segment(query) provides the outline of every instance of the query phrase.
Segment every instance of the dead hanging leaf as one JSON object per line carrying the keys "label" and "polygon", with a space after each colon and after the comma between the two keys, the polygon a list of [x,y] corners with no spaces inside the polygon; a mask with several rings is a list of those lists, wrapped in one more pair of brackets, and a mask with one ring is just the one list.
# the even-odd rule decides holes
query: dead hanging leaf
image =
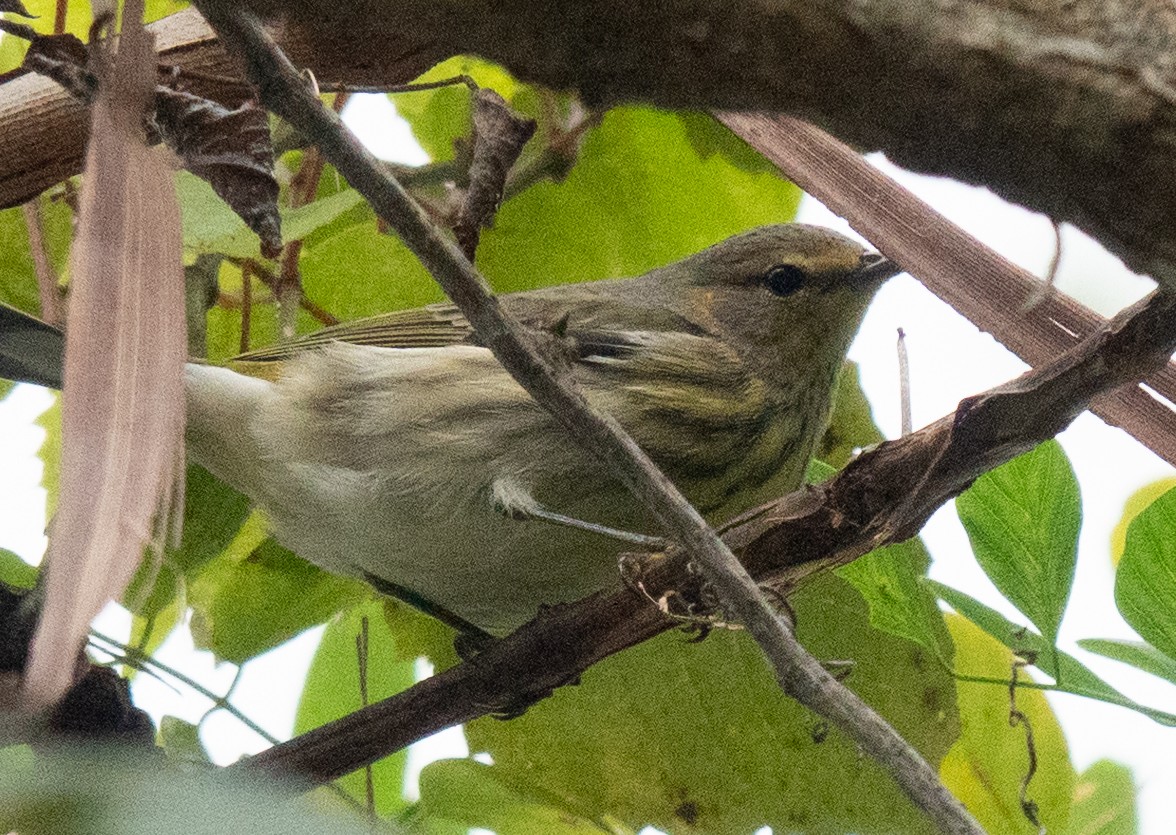
{"label": "dead hanging leaf", "polygon": [[489,227],[501,201],[507,176],[526,143],[535,132],[536,123],[513,112],[502,97],[489,89],[479,89],[474,96],[473,131],[473,158],[469,173],[469,186],[454,231],[459,244],[469,259],[473,261],[482,228]]}
{"label": "dead hanging leaf", "polygon": [[[162,140],[178,154],[188,170],[205,180],[259,237],[263,256],[277,258],[282,246],[277,199],[280,188],[273,174],[274,154],[266,111],[248,102],[233,110],[209,99],[161,85],[154,85],[154,116],[148,124],[148,141]],[[73,35],[41,35],[21,24],[14,34],[31,40],[23,65],[25,69],[50,77],[79,100],[91,105],[98,94],[98,77],[91,69],[90,48]]]}
{"label": "dead hanging leaf", "polygon": [[91,620],[110,599],[120,596],[138,565],[159,510],[171,507],[170,494],[182,453],[185,343],[182,255],[179,215],[173,172],[159,151],[148,149],[142,124],[156,84],[154,41],[142,26],[143,0],[128,0],[124,8],[124,25],[115,62],[99,61],[102,85],[94,106],[80,205],[80,219],[71,254],[72,287],[64,371],[60,496],[49,548],[44,605],[22,687],[29,707],[40,708],[54,703],[73,681],[76,660]]}
{"label": "dead hanging leaf", "polygon": [[22,65],[25,69],[48,77],[59,84],[74,97],[88,104],[93,102],[97,92],[97,78],[88,66],[88,49],[80,39],[71,34],[41,35],[31,31],[30,42]]}
{"label": "dead hanging leaf", "polygon": [[266,110],[251,103],[246,103],[231,111],[216,102],[185,92],[157,86],[155,124],[161,138],[180,156],[188,170],[210,183],[215,191],[246,223],[260,238],[262,255],[274,259],[280,254],[282,243],[277,202],[279,187],[273,173],[274,155]]}
{"label": "dead hanging leaf", "polygon": [[13,13],[29,19],[37,17],[30,13],[24,5],[18,0],[0,0],[0,13]]}

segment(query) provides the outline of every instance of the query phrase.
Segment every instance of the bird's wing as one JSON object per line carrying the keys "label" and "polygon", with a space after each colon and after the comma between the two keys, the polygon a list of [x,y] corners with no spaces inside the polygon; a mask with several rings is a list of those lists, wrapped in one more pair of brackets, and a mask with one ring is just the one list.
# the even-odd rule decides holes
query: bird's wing
{"label": "bird's wing", "polygon": [[460,311],[453,304],[441,303],[413,309],[397,311],[331,326],[291,341],[251,351],[234,358],[234,362],[256,363],[284,360],[310,349],[337,342],[392,348],[406,348],[441,347],[468,342],[473,330]]}
{"label": "bird's wing", "polygon": [[569,333],[575,344],[586,384],[625,388],[652,408],[654,403],[667,414],[678,407],[691,413],[683,420],[690,422],[699,420],[697,404],[715,401],[715,421],[728,422],[747,410],[758,412],[763,408],[763,385],[734,349],[720,339],[675,331],[587,330]]}
{"label": "bird's wing", "polygon": [[[561,286],[500,296],[502,307],[519,322],[538,330],[558,330],[569,335],[603,329],[621,331],[682,331],[699,334],[701,330],[696,324],[662,305],[621,290],[624,285],[632,286],[630,280]],[[252,351],[234,358],[234,362],[261,363],[287,359],[304,351],[336,341],[387,348],[419,348],[481,343],[468,321],[452,303],[440,303],[419,308],[392,312],[332,326],[292,341]],[[612,284],[612,294],[599,292],[597,288]]]}

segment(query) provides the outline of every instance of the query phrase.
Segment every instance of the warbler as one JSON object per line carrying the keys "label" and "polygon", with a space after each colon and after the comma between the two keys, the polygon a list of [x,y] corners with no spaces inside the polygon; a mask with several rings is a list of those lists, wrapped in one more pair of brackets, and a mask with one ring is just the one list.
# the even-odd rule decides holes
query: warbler
{"label": "warbler", "polygon": [[[280,542],[328,571],[363,578],[458,625],[501,635],[533,617],[541,605],[570,601],[619,581],[616,556],[628,547],[607,535],[547,520],[545,512],[629,532],[660,534],[636,500],[505,372],[453,305],[440,304],[330,327],[300,341],[241,356],[231,367],[190,364],[186,371],[188,451],[193,459],[254,500],[266,513]],[[757,228],[636,278],[605,280],[504,295],[501,306],[523,324],[557,333],[571,355],[571,373],[591,404],[616,418],[712,524],[799,487],[828,419],[836,377],[871,298],[900,267],[829,229],[795,224]]]}

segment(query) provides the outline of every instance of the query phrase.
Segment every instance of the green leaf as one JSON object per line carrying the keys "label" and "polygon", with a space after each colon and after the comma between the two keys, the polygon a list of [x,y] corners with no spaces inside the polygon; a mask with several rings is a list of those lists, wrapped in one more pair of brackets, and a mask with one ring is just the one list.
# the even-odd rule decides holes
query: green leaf
{"label": "green leaf", "polygon": [[[452,160],[454,154],[454,138],[469,136],[471,128],[471,92],[464,84],[457,84],[432,90],[394,94],[390,96],[397,110],[410,124],[416,139],[434,161]],[[461,74],[469,75],[480,86],[492,89],[513,105],[521,87],[506,70],[490,62],[467,56],[457,56],[434,66],[416,80],[421,83],[443,80]]]}
{"label": "green leaf", "polygon": [[1128,529],[1125,549],[1116,574],[1115,593],[1116,603],[1125,620],[1147,641],[1170,658],[1176,658],[1176,585],[1176,542],[1171,535],[1176,523],[1176,488],[1163,494],[1133,520]]}
{"label": "green leaf", "polygon": [[0,582],[12,588],[23,589],[32,589],[39,574],[39,569],[26,563],[16,553],[0,547]]}
{"label": "green leaf", "polygon": [[852,583],[870,605],[870,622],[875,628],[914,642],[933,654],[947,658],[951,657],[951,642],[943,627],[943,620],[934,598],[920,581],[929,563],[929,556],[921,541],[915,538],[902,543],[878,549],[836,570],[837,574]]}
{"label": "green leaf", "polygon": [[[647,824],[668,832],[746,833],[768,824],[777,832],[836,833],[928,833],[931,825],[900,793],[889,776],[838,731],[830,729],[780,691],[754,642],[744,633],[718,629],[698,644],[679,634],[667,634],[601,662],[586,672],[577,686],[564,688],[509,723],[483,718],[466,727],[472,751],[488,751],[503,779],[528,786],[588,821],[616,820],[636,830]],[[929,761],[937,763],[957,735],[954,692],[949,676],[917,645],[869,628],[864,600],[844,581],[831,574],[815,578],[793,600],[801,639],[819,658],[850,663],[848,685],[881,712]]]}
{"label": "green leaf", "polygon": [[[241,353],[242,311],[240,307],[230,307],[217,304],[207,311],[205,340],[208,359],[213,362],[222,362]],[[258,347],[276,342],[279,334],[278,312],[275,304],[258,304],[258,298],[270,295],[268,290],[258,279],[252,279],[253,297],[250,326],[250,347]],[[242,285],[240,269],[225,262],[222,266],[219,277],[219,286],[223,294],[239,296]],[[299,333],[307,332],[321,326],[300,309],[295,327]]]}
{"label": "green leaf", "polygon": [[184,833],[188,835],[222,835],[226,833],[248,833],[252,835],[361,835],[372,832],[369,824],[326,815],[311,802],[260,780],[246,780],[219,773],[182,771],[172,768],[161,768],[158,759],[137,753],[96,746],[83,752],[71,751],[40,752],[31,768],[0,772],[0,832],[18,831],[24,835],[145,835],[149,833]]}
{"label": "green leaf", "polygon": [[166,715],[161,718],[157,738],[157,743],[171,760],[187,763],[195,763],[211,766],[212,763],[200,739],[198,726],[174,716]]}
{"label": "green leaf", "polygon": [[1162,653],[1151,645],[1141,642],[1110,639],[1081,639],[1076,643],[1084,649],[1132,666],[1176,684],[1176,660]]}
{"label": "green leaf", "polygon": [[[961,681],[957,684],[961,727],[960,737],[940,766],[940,774],[946,786],[961,800],[989,833],[1037,835],[1039,829],[1024,816],[1019,800],[1020,787],[1030,767],[1025,728],[1009,726],[1010,707],[1007,687]],[[1016,708],[1028,717],[1033,733],[1038,769],[1028,787],[1027,797],[1037,805],[1040,822],[1048,832],[1064,832],[1070,817],[1075,776],[1063,734],[1042,692],[1029,689],[1017,689]],[[946,619],[956,647],[956,661],[965,675],[1007,679],[1014,656],[962,617],[956,616]]]}
{"label": "green leaf", "polygon": [[847,360],[843,365],[838,379],[831,419],[817,450],[817,457],[838,468],[843,467],[849,462],[857,450],[879,443],[885,439],[873,420],[871,407],[860,386],[859,368],[857,364]]}
{"label": "green leaf", "polygon": [[[260,257],[260,244],[256,235],[215,193],[207,182],[187,172],[180,172],[177,178],[177,192],[182,212],[182,224],[184,247],[191,253],[220,253],[231,257],[256,259]],[[280,210],[283,240],[290,241],[304,238],[362,202],[362,196],[352,188],[297,208]]]}
{"label": "green leaf", "polygon": [[0,775],[13,775],[29,771],[35,766],[37,758],[30,746],[26,744],[13,744],[0,747]]}
{"label": "green leaf", "polygon": [[997,588],[1036,626],[1051,644],[1056,643],[1058,630],[1072,586],[1081,520],[1081,503],[1076,476],[1060,444],[1051,440],[977,479],[970,489],[955,500],[957,512],[968,534],[977,559]]}
{"label": "green leaf", "polygon": [[775,173],[775,166],[755,149],[708,113],[702,112],[681,112],[676,115],[683,125],[686,136],[694,150],[701,158],[706,159],[716,154],[720,155],[738,169],[755,174],[767,172]]}
{"label": "green leaf", "polygon": [[806,473],[805,479],[807,484],[820,484],[838,473],[837,469],[821,460],[814,458],[809,463]]}
{"label": "green leaf", "polygon": [[1079,776],[1075,786],[1074,799],[1069,825],[1064,835],[1137,835],[1136,792],[1130,769],[1121,764],[1105,759],[1094,763]]}
{"label": "green leaf", "polygon": [[[1124,696],[1100,678],[1077,659],[1067,653],[1058,651],[1052,644],[1026,627],[1012,623],[997,612],[964,593],[931,580],[923,580],[925,584],[941,599],[948,603],[954,610],[968,619],[1021,657],[1032,658],[1034,665],[1056,681],[1054,689],[1095,699],[1135,710],[1162,724],[1176,726],[1176,715],[1171,714],[1142,705]],[[1007,671],[1002,677],[1007,680]]]}
{"label": "green leaf", "polygon": [[[34,315],[41,315],[37,278],[32,257],[23,207],[15,207],[0,211],[0,251],[5,255],[0,261],[0,302]],[[61,202],[39,199],[36,203],[40,216],[49,262],[60,275],[66,268],[72,231],[72,214],[69,208]],[[5,36],[0,42],[0,54],[6,44],[17,39]]]}
{"label": "green leaf", "polygon": [[242,559],[237,559],[230,548],[211,562],[194,585],[190,596],[193,609],[191,628],[194,641],[199,648],[212,650],[220,659],[241,663],[284,642],[311,627],[322,623],[340,610],[366,597],[370,592],[359,582],[328,574],[306,562],[280,546],[271,538],[266,538]]}
{"label": "green leaf", "polygon": [[383,618],[393,637],[398,659],[411,660],[419,657],[427,659],[438,672],[453,666],[460,660],[454,647],[456,631],[435,618],[425,615],[408,604],[391,598],[383,598]]}
{"label": "green leaf", "polygon": [[[35,315],[41,313],[35,272],[30,251],[24,215],[20,206],[0,211],[0,252],[4,252],[4,258],[0,259],[0,302]],[[0,42],[0,53],[6,44],[15,39],[5,36]]]}
{"label": "green leaf", "polygon": [[353,213],[359,220],[334,234],[308,243],[303,249],[300,265],[304,291],[309,298],[342,320],[349,320],[377,313],[414,307],[443,300],[444,295],[420,263],[395,235],[381,234],[371,209],[362,208]]}
{"label": "green leaf", "polygon": [[1111,536],[1111,554],[1112,564],[1117,566],[1121,559],[1126,545],[1127,530],[1134,518],[1154,501],[1169,490],[1176,486],[1176,476],[1156,480],[1139,488],[1125,501],[1123,513],[1113,530]]}
{"label": "green leaf", "polygon": [[515,784],[501,773],[502,769],[468,760],[442,760],[430,764],[422,770],[420,779],[421,799],[419,809],[414,812],[414,819],[423,819],[427,830],[432,832],[439,822],[454,823],[466,827],[475,827],[513,835],[588,835],[592,833],[617,833],[617,829],[596,824],[557,804],[555,798],[533,795],[526,786]]}
{"label": "green leaf", "polygon": [[[369,704],[402,691],[414,683],[413,662],[400,660],[392,633],[385,626],[381,601],[371,599],[354,606],[329,623],[314,656],[299,703],[294,724],[294,734],[301,734],[362,708],[357,649],[357,640],[363,619],[368,621],[368,648],[366,664],[366,681]],[[372,767],[375,808],[380,817],[388,817],[401,811],[407,804],[403,796],[404,772],[408,751],[403,750],[378,761]],[[336,781],[349,794],[361,803],[366,803],[365,775],[362,769]]]}
{"label": "green leaf", "polygon": [[122,598],[134,615],[131,643],[149,653],[162,642],[186,606],[186,587],[207,564],[230,545],[250,514],[250,503],[247,498],[221,482],[201,467],[192,465],[187,468],[182,538],[178,548],[167,547],[161,561],[149,552]]}

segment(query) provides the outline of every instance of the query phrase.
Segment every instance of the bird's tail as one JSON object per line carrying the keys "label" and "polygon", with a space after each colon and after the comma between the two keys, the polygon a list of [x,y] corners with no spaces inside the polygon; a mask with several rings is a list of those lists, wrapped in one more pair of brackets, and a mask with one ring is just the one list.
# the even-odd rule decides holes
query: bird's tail
{"label": "bird's tail", "polygon": [[[219,367],[189,363],[184,371],[187,402],[187,444],[191,458],[234,487],[263,484],[262,473],[249,471],[266,465],[251,427],[252,418],[259,406],[272,393],[272,384]],[[61,389],[64,358],[64,334],[59,329],[17,309],[0,304],[0,378],[31,383]]]}
{"label": "bird's tail", "polygon": [[57,389],[61,389],[64,357],[64,335],[60,330],[15,308],[0,304],[0,378],[36,384]]}

